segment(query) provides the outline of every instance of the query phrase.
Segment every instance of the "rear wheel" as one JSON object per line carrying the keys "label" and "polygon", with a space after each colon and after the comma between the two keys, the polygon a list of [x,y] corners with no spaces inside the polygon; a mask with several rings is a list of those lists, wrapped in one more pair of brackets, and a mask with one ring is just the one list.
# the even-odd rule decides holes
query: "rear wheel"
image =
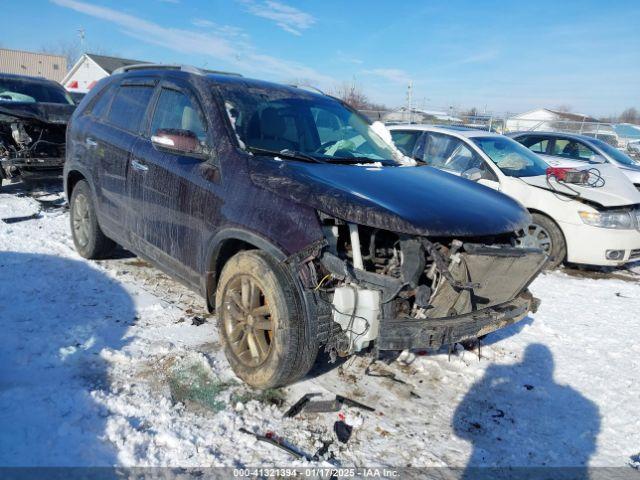
{"label": "rear wheel", "polygon": [[524,231],[523,236],[518,239],[518,245],[527,248],[541,248],[549,257],[544,269],[551,270],[557,268],[564,260],[566,256],[566,244],[562,232],[555,222],[547,216],[533,212],[532,217],[532,223]]}
{"label": "rear wheel", "polygon": [[222,271],[218,284],[216,298],[216,311],[219,331],[227,358],[236,375],[251,386],[262,389],[280,386],[294,382],[306,374],[313,364],[318,350],[316,340],[311,338],[301,299],[288,272],[267,254],[257,249],[238,253],[227,262]]}
{"label": "rear wheel", "polygon": [[90,259],[94,259],[103,258],[109,255],[115,247],[115,243],[110,239],[104,235],[98,223],[91,190],[87,182],[81,179],[75,186],[72,193],[70,203],[70,214],[71,228],[74,245],[79,254],[85,258]]}

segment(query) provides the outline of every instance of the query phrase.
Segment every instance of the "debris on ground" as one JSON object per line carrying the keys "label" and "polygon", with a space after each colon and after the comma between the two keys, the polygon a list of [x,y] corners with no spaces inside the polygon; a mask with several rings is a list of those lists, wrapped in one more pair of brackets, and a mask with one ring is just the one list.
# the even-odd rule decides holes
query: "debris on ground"
{"label": "debris on ground", "polygon": [[347,443],[351,436],[353,430],[353,426],[346,424],[343,420],[339,420],[334,423],[334,431],[338,440],[342,443]]}
{"label": "debris on ground", "polygon": [[371,407],[342,395],[336,394],[334,399],[330,400],[311,400],[312,398],[321,395],[318,393],[312,393],[303,395],[283,416],[290,419],[303,411],[310,413],[320,413],[337,412],[345,405],[371,412],[375,412],[375,408]]}
{"label": "debris on ground", "polygon": [[320,396],[320,393],[306,393],[295,403],[287,410],[283,416],[285,418],[291,418],[295,416],[301,412],[306,404],[310,401],[310,399],[316,396]]}
{"label": "debris on ground", "polygon": [[289,445],[281,438],[276,435],[272,432],[266,432],[264,435],[252,432],[241,426],[238,430],[246,434],[251,435],[259,441],[271,444],[295,457],[293,458],[299,459],[312,460],[312,458],[306,454],[296,449]]}

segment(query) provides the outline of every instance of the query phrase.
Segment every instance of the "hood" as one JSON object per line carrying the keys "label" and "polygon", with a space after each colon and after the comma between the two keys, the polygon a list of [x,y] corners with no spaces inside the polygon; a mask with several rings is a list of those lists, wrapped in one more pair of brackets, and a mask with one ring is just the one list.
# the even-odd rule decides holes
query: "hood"
{"label": "hood", "polygon": [[571,184],[570,189],[553,181],[554,190],[547,181],[546,176],[522,177],[523,181],[530,185],[553,191],[573,197],[578,193],[581,198],[604,207],[613,207],[640,204],[640,193],[622,170],[612,164],[586,164],[582,162],[566,161],[553,166],[558,166],[575,168],[581,170],[587,169],[595,173],[597,171],[604,182],[604,186],[598,187],[581,186]]}
{"label": "hood", "polygon": [[76,105],[54,103],[37,103],[15,102],[0,102],[0,115],[7,115],[27,120],[35,120],[43,123],[58,124],[67,124],[72,114],[76,107]]}
{"label": "hood", "polygon": [[527,211],[516,201],[489,188],[429,167],[373,167],[350,165],[318,164],[276,160],[264,157],[251,157],[249,164],[251,179],[257,185],[298,203],[304,204],[337,218],[354,223],[401,233],[431,236],[477,236],[492,235],[516,231],[528,225],[530,217]]}

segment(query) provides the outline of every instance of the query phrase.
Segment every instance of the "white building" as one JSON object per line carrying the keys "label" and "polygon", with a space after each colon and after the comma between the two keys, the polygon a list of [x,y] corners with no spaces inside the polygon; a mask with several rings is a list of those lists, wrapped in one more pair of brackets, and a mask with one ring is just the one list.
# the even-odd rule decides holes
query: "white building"
{"label": "white building", "polygon": [[71,92],[75,92],[86,93],[101,79],[109,75],[118,68],[130,65],[144,63],[148,63],[143,61],[85,53],[80,58],[70,70],[61,82],[66,89]]}
{"label": "white building", "polygon": [[579,129],[580,124],[594,122],[598,122],[598,120],[585,114],[562,112],[555,110],[544,108],[533,110],[508,118],[506,124],[507,131],[544,131],[563,130],[567,129],[572,130]]}

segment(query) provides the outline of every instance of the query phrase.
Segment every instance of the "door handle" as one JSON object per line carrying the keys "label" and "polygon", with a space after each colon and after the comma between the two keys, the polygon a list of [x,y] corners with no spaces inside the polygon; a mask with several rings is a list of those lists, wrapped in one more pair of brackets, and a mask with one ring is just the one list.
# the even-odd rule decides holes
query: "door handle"
{"label": "door handle", "polygon": [[92,148],[98,146],[98,144],[96,141],[89,137],[88,136],[85,140],[86,147],[87,146]]}
{"label": "door handle", "polygon": [[131,164],[132,168],[138,171],[144,172],[148,171],[148,166],[144,164],[137,160],[132,160]]}

